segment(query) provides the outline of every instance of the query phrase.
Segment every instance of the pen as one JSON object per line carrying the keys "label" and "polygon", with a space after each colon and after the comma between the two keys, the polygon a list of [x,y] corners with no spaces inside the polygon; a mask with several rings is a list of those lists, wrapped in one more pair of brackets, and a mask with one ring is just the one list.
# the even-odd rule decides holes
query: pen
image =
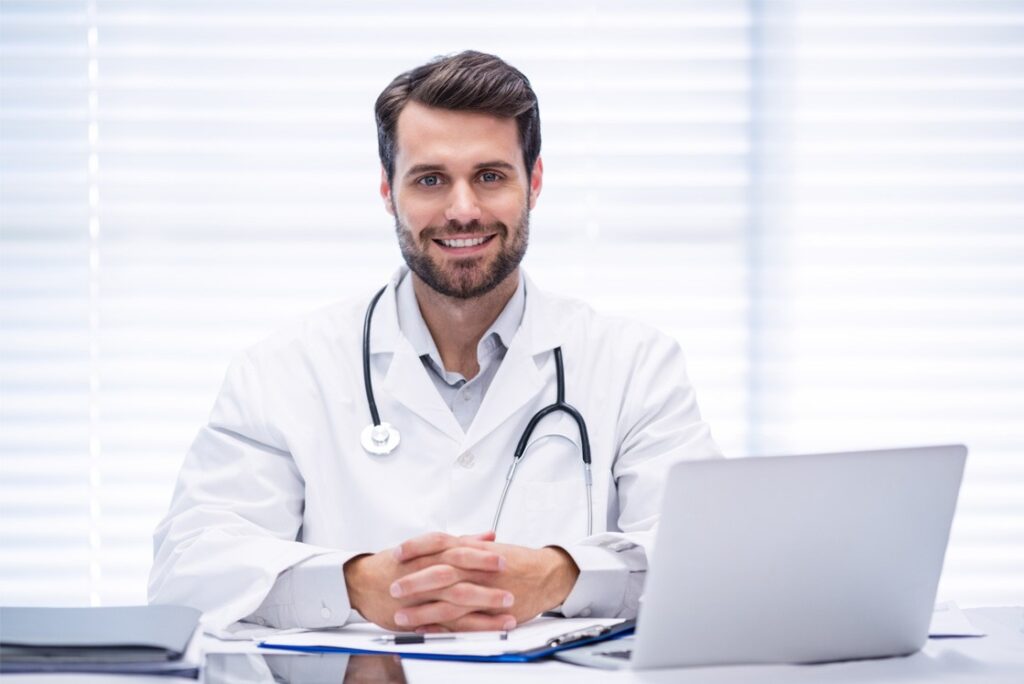
{"label": "pen", "polygon": [[384,635],[373,639],[380,643],[387,643],[399,645],[421,644],[438,641],[508,640],[508,631],[496,631],[494,632],[468,632],[456,633],[400,634]]}

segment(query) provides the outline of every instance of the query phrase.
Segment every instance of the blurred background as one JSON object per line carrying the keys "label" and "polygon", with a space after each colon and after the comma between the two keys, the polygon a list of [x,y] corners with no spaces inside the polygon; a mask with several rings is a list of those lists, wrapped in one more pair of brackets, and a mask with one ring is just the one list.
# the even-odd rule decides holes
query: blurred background
{"label": "blurred background", "polygon": [[3,0],[0,4],[0,377],[0,603],[102,605],[144,602],[153,528],[167,508],[179,464],[210,409],[231,355],[322,304],[349,296],[370,296],[400,263],[391,219],[381,207],[372,102],[393,76],[434,56],[471,48],[496,53],[528,74],[541,100],[546,174],[525,265],[540,287],[583,297],[600,310],[650,321],[681,341],[705,416],[728,456],[962,442],[971,450],[939,596],[964,606],[1024,604],[1024,2],[983,0],[696,1],[413,2]]}

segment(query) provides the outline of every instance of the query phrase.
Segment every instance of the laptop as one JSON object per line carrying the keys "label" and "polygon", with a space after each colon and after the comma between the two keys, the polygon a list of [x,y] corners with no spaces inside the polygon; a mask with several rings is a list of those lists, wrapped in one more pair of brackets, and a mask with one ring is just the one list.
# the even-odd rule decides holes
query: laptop
{"label": "laptop", "polygon": [[746,458],[678,463],[668,474],[662,511],[634,636],[564,651],[556,657],[574,663],[610,669],[634,669],[764,663],[809,663],[905,655],[918,651],[926,640],[967,452],[963,445],[790,456]]}

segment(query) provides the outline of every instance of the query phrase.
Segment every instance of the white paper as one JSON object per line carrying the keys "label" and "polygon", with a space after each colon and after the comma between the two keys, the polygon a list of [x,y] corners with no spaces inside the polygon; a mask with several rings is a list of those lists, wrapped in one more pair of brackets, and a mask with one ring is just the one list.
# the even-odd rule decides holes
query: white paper
{"label": "white paper", "polygon": [[985,633],[977,629],[957,605],[954,601],[936,604],[932,617],[929,633],[929,637],[954,637],[985,636]]}
{"label": "white paper", "polygon": [[379,637],[393,633],[368,623],[350,625],[336,629],[275,636],[260,645],[345,648],[388,653],[411,653],[457,655],[494,656],[512,652],[527,651],[542,647],[552,638],[596,625],[615,625],[623,620],[616,619],[572,618],[551,618],[541,617],[533,620],[509,632],[507,639],[439,640],[422,644],[398,645],[376,641]]}

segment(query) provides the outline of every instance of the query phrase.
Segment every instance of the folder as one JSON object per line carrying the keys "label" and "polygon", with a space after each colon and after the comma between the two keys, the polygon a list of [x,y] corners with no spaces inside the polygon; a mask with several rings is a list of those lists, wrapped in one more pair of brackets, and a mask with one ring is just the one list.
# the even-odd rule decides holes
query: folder
{"label": "folder", "polygon": [[457,632],[451,641],[428,641],[422,644],[397,645],[380,643],[379,638],[392,633],[370,624],[349,625],[338,629],[283,635],[260,642],[261,648],[311,653],[324,653],[331,652],[370,655],[380,654],[399,655],[404,658],[482,662],[529,662],[563,650],[627,635],[634,631],[635,620],[566,618],[547,618],[541,617],[529,622],[508,633],[507,639],[473,639],[471,633],[465,633],[466,639],[462,640]]}
{"label": "folder", "polygon": [[199,623],[200,611],[185,606],[156,605],[150,606],[98,607],[0,607],[0,672],[97,672],[183,675],[196,676],[198,664],[185,657]]}

